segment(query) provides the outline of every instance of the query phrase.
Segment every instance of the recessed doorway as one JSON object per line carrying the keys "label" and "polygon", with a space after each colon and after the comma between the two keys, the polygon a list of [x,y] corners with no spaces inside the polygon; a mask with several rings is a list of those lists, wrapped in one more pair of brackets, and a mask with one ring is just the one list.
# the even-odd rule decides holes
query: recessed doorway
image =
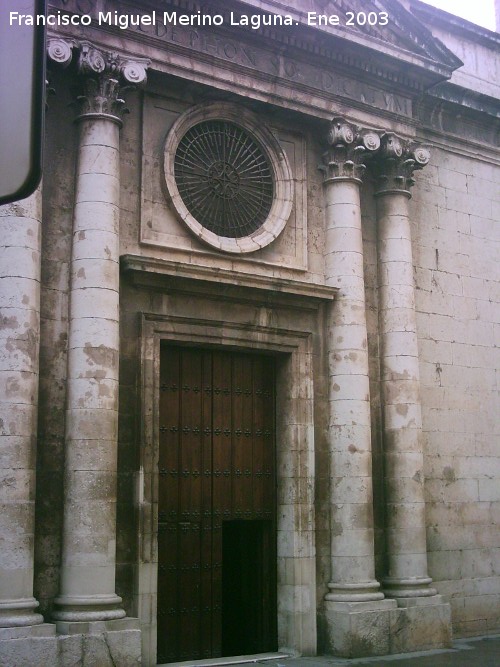
{"label": "recessed doorway", "polygon": [[164,345],[161,350],[159,432],[158,600],[158,664],[277,650],[275,416],[275,364],[272,356]]}

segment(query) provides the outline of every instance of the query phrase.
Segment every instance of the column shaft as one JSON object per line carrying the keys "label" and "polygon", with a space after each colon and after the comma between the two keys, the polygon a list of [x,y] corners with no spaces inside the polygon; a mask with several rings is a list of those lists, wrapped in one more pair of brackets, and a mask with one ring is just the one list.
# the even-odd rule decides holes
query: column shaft
{"label": "column shaft", "polygon": [[0,509],[0,627],[30,626],[43,623],[43,617],[34,611],[39,604],[33,597],[35,471],[39,366],[41,222],[42,216],[41,190],[37,189],[29,198],[0,208],[1,245],[0,250]]}
{"label": "column shaft", "polygon": [[327,598],[333,600],[370,600],[384,598],[375,579],[374,556],[371,442],[368,361],[363,266],[363,256],[359,194],[359,182],[333,179],[326,183],[326,282],[340,289],[328,319],[328,368],[329,378],[331,477],[331,529],[332,577]]}
{"label": "column shaft", "polygon": [[[80,42],[77,68],[82,77],[82,93],[78,97],[81,113],[78,119],[80,131],[71,260],[65,453],[65,485],[61,589],[54,618],[60,621],[98,621],[122,618],[125,614],[115,590],[117,451],[118,431],[119,297],[119,133],[124,105],[122,85],[140,84],[146,81],[147,60],[131,61],[116,54],[100,51],[88,42]],[[56,61],[67,62],[67,45],[56,40],[48,51]]]}
{"label": "column shaft", "polygon": [[329,137],[331,148],[326,155],[325,194],[326,239],[325,250],[325,279],[327,284],[337,287],[339,291],[328,317],[327,330],[329,389],[329,407],[331,541],[332,575],[326,600],[333,602],[363,602],[384,599],[375,578],[371,445],[371,430],[367,338],[360,201],[360,177],[364,169],[361,159],[366,150],[378,148],[379,142],[377,135],[370,135],[371,139],[357,137],[352,127],[339,119],[334,119]]}
{"label": "column shaft", "polygon": [[[384,175],[377,196],[378,252],[379,282],[379,326],[381,345],[381,376],[383,408],[386,499],[387,504],[386,543],[388,559],[388,576],[383,579],[384,591],[388,597],[404,598],[436,595],[436,591],[428,585],[432,582],[427,573],[427,559],[420,390],[411,235],[409,216],[409,193],[415,161],[399,143],[396,138],[389,135],[383,148],[386,152],[386,161],[382,160]],[[428,159],[423,153],[419,155],[425,164]]]}
{"label": "column shaft", "polygon": [[122,600],[115,595],[116,507],[116,479],[118,411],[119,307],[119,124],[111,118],[83,116],[81,120],[72,248],[68,360],[68,391],[66,423],[65,497],[61,594],[56,601],[61,608],[54,617],[61,620],[97,620],[123,617],[126,613],[118,606]]}

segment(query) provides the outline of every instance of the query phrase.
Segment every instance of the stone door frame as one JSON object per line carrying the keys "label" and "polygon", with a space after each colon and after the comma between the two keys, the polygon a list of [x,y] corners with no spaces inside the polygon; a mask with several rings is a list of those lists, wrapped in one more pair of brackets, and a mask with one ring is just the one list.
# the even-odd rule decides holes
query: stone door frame
{"label": "stone door frame", "polygon": [[245,324],[142,313],[141,340],[141,430],[140,469],[137,475],[136,500],[139,511],[139,555],[137,567],[135,614],[140,618],[143,640],[143,665],[156,665],[156,606],[158,557],[157,538],[158,506],[159,402],[160,343],[168,340],[177,346],[183,344],[232,350],[270,352],[276,356],[276,396],[277,515],[278,643],[280,651],[296,654],[316,654],[316,575],[314,529],[314,443],[312,331],[282,330],[257,324]]}

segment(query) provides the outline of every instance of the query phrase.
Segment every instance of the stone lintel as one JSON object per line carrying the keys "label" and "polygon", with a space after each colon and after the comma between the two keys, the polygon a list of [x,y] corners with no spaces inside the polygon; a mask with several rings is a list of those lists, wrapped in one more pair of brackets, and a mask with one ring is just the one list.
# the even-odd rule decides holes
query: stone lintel
{"label": "stone lintel", "polygon": [[122,272],[132,275],[134,284],[150,287],[156,286],[173,291],[198,294],[219,292],[218,297],[228,301],[244,297],[258,302],[264,299],[270,303],[277,303],[284,300],[303,305],[309,309],[317,309],[321,304],[330,302],[335,299],[338,289],[334,287],[291,279],[262,276],[257,273],[242,273],[214,267],[206,267],[140,255],[123,255],[120,260]]}

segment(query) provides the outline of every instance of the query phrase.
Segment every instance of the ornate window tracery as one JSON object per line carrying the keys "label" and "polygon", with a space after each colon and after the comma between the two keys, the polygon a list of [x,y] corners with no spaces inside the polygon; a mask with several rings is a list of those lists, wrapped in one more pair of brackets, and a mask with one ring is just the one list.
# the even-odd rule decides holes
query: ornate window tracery
{"label": "ornate window tracery", "polygon": [[274,189],[273,175],[267,156],[250,134],[234,123],[223,120],[208,120],[195,125],[188,130],[179,143],[175,157],[175,176],[180,195],[192,215],[208,229],[221,236],[236,238],[248,236],[261,227],[268,217],[272,204]]}
{"label": "ornate window tracery", "polygon": [[171,200],[178,214],[188,227],[203,241],[216,248],[227,252],[242,253],[256,251],[272,242],[282,231],[290,215],[292,204],[292,181],[290,168],[285,153],[272,133],[267,130],[249,113],[226,103],[215,103],[204,107],[197,107],[178,118],[167,138],[165,148],[165,177]]}

